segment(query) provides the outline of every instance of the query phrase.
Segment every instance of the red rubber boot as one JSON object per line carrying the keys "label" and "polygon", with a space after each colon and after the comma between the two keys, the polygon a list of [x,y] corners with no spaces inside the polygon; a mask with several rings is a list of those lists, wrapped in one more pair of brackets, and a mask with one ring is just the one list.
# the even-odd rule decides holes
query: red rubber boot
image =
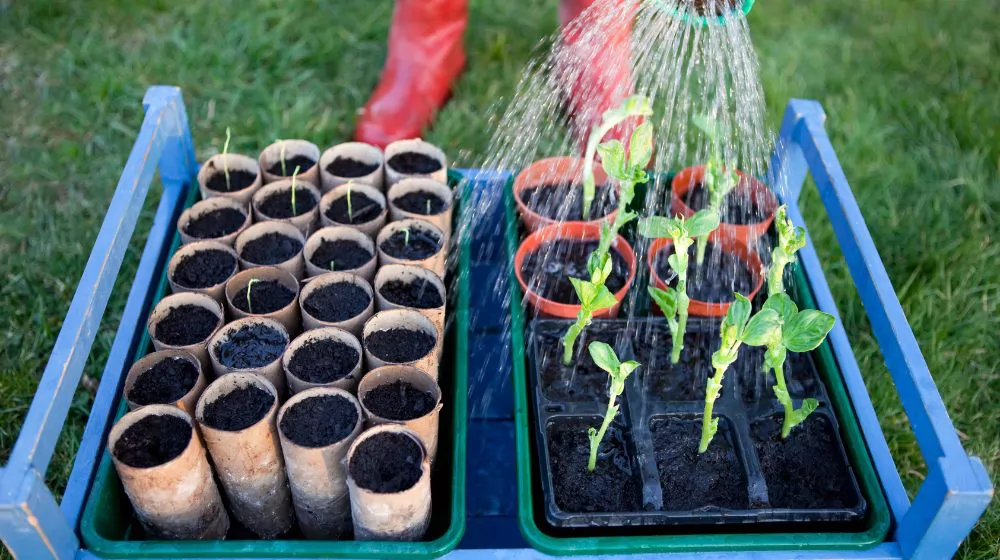
{"label": "red rubber boot", "polygon": [[468,17],[467,0],[396,0],[388,41],[388,53],[380,82],[371,96],[357,125],[355,135],[356,140],[383,147],[396,140],[417,137],[432,122],[436,112],[448,98],[453,83],[466,63],[462,40]]}

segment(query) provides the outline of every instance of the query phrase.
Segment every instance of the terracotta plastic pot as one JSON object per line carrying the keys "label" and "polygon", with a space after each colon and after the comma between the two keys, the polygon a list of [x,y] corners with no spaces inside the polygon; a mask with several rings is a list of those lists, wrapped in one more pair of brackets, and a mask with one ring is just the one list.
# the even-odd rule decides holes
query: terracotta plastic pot
{"label": "terracotta plastic pot", "polygon": [[[446,286],[440,277],[432,271],[425,268],[407,265],[391,264],[381,267],[375,277],[373,284],[377,311],[396,309],[409,309],[423,314],[433,322],[442,336],[443,334],[446,314],[447,296]],[[422,280],[431,284],[441,297],[442,305],[434,308],[422,308],[405,306],[390,301],[382,295],[381,289],[388,281],[397,280],[406,283]]]}
{"label": "terracotta plastic pot", "polygon": [[310,211],[288,218],[278,218],[267,215],[260,207],[263,202],[267,197],[272,196],[276,193],[283,193],[290,198],[292,179],[281,179],[268,184],[258,190],[253,197],[251,203],[255,222],[275,221],[289,224],[295,227],[305,236],[309,236],[317,227],[319,211],[320,191],[314,184],[297,177],[295,181],[297,197],[300,192],[308,192],[315,204]]}
{"label": "terracotta plastic pot", "polygon": [[[214,240],[232,247],[239,234],[252,224],[251,214],[249,210],[249,201],[245,204],[235,199],[221,196],[206,199],[196,203],[182,213],[177,223],[177,227],[182,244],[186,244],[201,241]],[[195,219],[222,208],[230,208],[243,214],[245,218],[241,226],[235,231],[216,238],[203,238],[195,237],[188,233],[188,226]]]}
{"label": "terracotta plastic pot", "polygon": [[[197,357],[205,371],[209,371],[211,367],[211,362],[209,358],[208,345],[210,339],[223,325],[225,316],[221,305],[214,299],[204,294],[187,292],[181,292],[164,297],[154,308],[147,323],[147,329],[155,350],[179,350],[186,351]],[[199,341],[191,344],[175,346],[162,341],[157,335],[157,325],[170,314],[172,309],[185,305],[192,305],[206,309],[218,317],[217,325],[210,335]]]}
{"label": "terracotta plastic pot", "polygon": [[[389,188],[386,199],[388,203],[390,220],[395,221],[407,219],[417,219],[429,222],[436,226],[444,233],[446,241],[450,238],[452,227],[453,199],[454,193],[448,185],[432,179],[422,178],[406,178]],[[414,213],[402,209],[394,202],[399,198],[408,194],[422,191],[433,194],[445,201],[446,206],[442,211],[435,214]]]}
{"label": "terracotta plastic pot", "polygon": [[[446,273],[447,257],[447,240],[443,232],[436,226],[423,220],[408,219],[390,222],[379,232],[376,238],[376,246],[378,251],[379,265],[398,264],[418,266],[434,271],[439,277],[444,277]],[[409,228],[410,232],[418,232],[428,235],[437,239],[440,246],[437,252],[423,259],[417,260],[410,260],[398,258],[387,254],[382,248],[382,243],[395,233]]]}
{"label": "terracotta plastic pot", "polygon": [[[301,293],[299,303],[301,311],[303,328],[307,331],[324,327],[336,327],[347,331],[356,336],[360,336],[364,325],[374,312],[374,294],[370,283],[360,276],[344,272],[328,272],[312,279],[306,284]],[[336,284],[342,282],[351,283],[361,288],[369,297],[369,305],[360,313],[343,321],[335,322],[330,322],[322,320],[308,311],[307,304],[311,295],[320,288],[332,284]]]}
{"label": "terracotta plastic pot", "polygon": [[[386,188],[390,188],[398,182],[406,178],[415,177],[423,177],[433,179],[441,183],[447,183],[448,160],[443,151],[435,145],[417,138],[396,141],[389,144],[385,151],[385,166]],[[435,159],[441,165],[440,169],[429,174],[419,174],[402,172],[394,168],[390,162],[394,156],[409,152],[420,153]]]}
{"label": "terracotta plastic pot", "polygon": [[[291,336],[301,332],[301,319],[298,302],[299,290],[299,283],[297,279],[285,270],[275,267],[255,267],[241,272],[232,277],[225,285],[225,303],[228,316],[238,319],[256,317],[272,319],[280,323]],[[280,309],[266,314],[248,313],[240,309],[233,303],[236,296],[242,292],[246,292],[249,282],[254,279],[262,281],[275,281],[292,291],[295,295],[289,303]]]}
{"label": "terracotta plastic pot", "polygon": [[[361,142],[347,142],[333,146],[325,151],[320,160],[321,187],[324,194],[341,185],[351,182],[363,183],[384,191],[384,155],[381,149],[375,146]],[[338,176],[327,169],[333,161],[339,158],[350,158],[371,165],[377,165],[376,169],[363,176],[351,177]]]}
{"label": "terracotta plastic pot", "polygon": [[[584,159],[578,157],[558,156],[539,160],[534,162],[519,173],[515,179],[513,187],[513,193],[519,216],[527,229],[532,232],[560,222],[539,214],[529,209],[522,197],[524,191],[530,188],[540,187],[545,184],[571,182],[579,183],[582,190]],[[599,186],[607,182],[607,177],[599,163],[595,162],[594,167],[595,184]],[[613,221],[617,213],[617,209],[605,216],[593,216],[587,223],[598,223],[602,221]]]}
{"label": "terracotta plastic pot", "polygon": [[315,186],[320,184],[319,165],[321,154],[319,148],[314,144],[305,140],[297,139],[279,140],[265,148],[258,157],[258,161],[262,177],[265,184],[292,177],[295,166],[290,163],[286,163],[285,175],[271,173],[270,168],[276,164],[280,164],[283,150],[286,162],[300,156],[310,158],[315,163],[308,169],[299,171],[297,178],[308,182]]}
{"label": "terracotta plastic pot", "polygon": [[235,241],[235,249],[240,258],[240,267],[245,270],[256,267],[273,266],[286,270],[298,280],[304,277],[304,261],[302,248],[291,257],[280,263],[254,263],[243,256],[243,250],[248,242],[271,233],[277,233],[298,241],[304,248],[305,238],[299,229],[286,223],[272,221],[254,224],[241,233]]}
{"label": "terracotta plastic pot", "polygon": [[307,239],[304,249],[305,269],[306,277],[311,278],[332,271],[314,264],[312,260],[316,252],[324,242],[331,242],[339,240],[351,240],[370,252],[371,258],[364,264],[356,268],[335,270],[338,272],[346,272],[360,276],[369,282],[374,278],[377,266],[377,253],[375,245],[371,237],[352,227],[344,226],[322,227]]}
{"label": "terracotta plastic pot", "polygon": [[[748,294],[743,294],[752,301],[762,287],[764,281],[762,261],[755,251],[751,250],[748,246],[731,238],[714,242],[720,247],[722,251],[736,255],[747,267],[753,280],[753,290]],[[647,261],[650,274],[650,283],[660,289],[665,289],[668,285],[658,274],[656,270],[656,258],[658,253],[663,250],[672,251],[672,239],[658,238],[651,243],[647,252]],[[700,301],[691,297],[689,307],[689,315],[703,317],[724,317],[729,309],[730,302],[718,303]],[[689,267],[689,279],[691,274],[691,269],[694,265],[693,260]],[[659,309],[654,305],[654,313],[660,314]]]}
{"label": "terracotta plastic pot", "polygon": [[190,352],[179,350],[163,350],[148,354],[134,363],[127,374],[124,384],[123,394],[130,410],[136,410],[144,406],[152,406],[152,404],[138,404],[133,399],[133,389],[139,377],[149,371],[156,365],[162,361],[176,359],[184,360],[192,364],[197,369],[197,376],[194,384],[184,395],[171,402],[152,403],[156,404],[166,404],[178,407],[188,413],[193,414],[197,402],[207,383],[205,374],[200,361]]}
{"label": "terracotta plastic pot", "polygon": [[[437,381],[440,362],[442,339],[434,323],[423,315],[415,311],[407,309],[396,309],[378,312],[365,324],[361,338],[366,364],[369,371],[388,365],[409,365],[422,370],[430,375],[433,379]],[[403,363],[396,363],[387,361],[373,354],[369,345],[369,337],[377,331],[386,331],[394,328],[421,331],[434,337],[435,341],[434,347],[425,355],[417,359]]]}
{"label": "terracotta plastic pot", "polygon": [[[760,222],[744,225],[731,224],[723,222],[708,238],[714,242],[725,238],[749,245],[765,234],[773,221],[778,204],[777,198],[761,181],[737,171],[740,179],[736,189],[744,191],[758,208],[765,213],[766,219]],[[695,166],[684,169],[673,178],[671,186],[671,206],[673,214],[689,217],[694,215],[695,211],[686,205],[685,201],[689,192],[704,179],[705,166]]]}
{"label": "terracotta plastic pot", "polygon": [[[375,369],[367,373],[358,385],[358,398],[363,409],[367,427],[388,424],[402,425],[414,431],[420,438],[424,445],[432,465],[436,455],[438,436],[439,417],[442,406],[441,399],[441,390],[436,380],[422,370],[411,366],[399,365],[401,366],[386,366]],[[398,381],[405,382],[420,391],[432,394],[435,404],[431,411],[419,417],[402,420],[388,419],[372,411],[365,403],[365,397],[376,388],[393,383]]]}
{"label": "terracotta plastic pot", "polygon": [[227,324],[214,335],[208,345],[212,368],[218,378],[230,373],[249,373],[267,380],[276,391],[279,398],[283,398],[286,393],[285,377],[281,365],[281,353],[270,362],[262,366],[246,368],[237,368],[225,365],[221,361],[219,355],[220,345],[227,340],[244,326],[262,324],[273,329],[283,336],[286,350],[290,341],[290,337],[282,324],[274,320],[265,318],[252,317],[250,318],[238,319]]}
{"label": "terracotta plastic pot", "polygon": [[[320,218],[322,226],[342,226],[356,229],[371,237],[375,237],[380,229],[385,225],[388,213],[385,196],[378,188],[361,183],[352,182],[327,192],[320,201]],[[380,205],[382,209],[376,216],[365,222],[355,224],[336,222],[328,216],[328,212],[333,202],[347,196],[348,192],[355,193],[362,193]]]}
{"label": "terracotta plastic pot", "polygon": [[[218,154],[210,158],[200,167],[197,178],[203,200],[215,197],[222,197],[235,200],[245,208],[248,206],[253,195],[263,184],[261,170],[256,161],[248,156],[231,153],[226,155]],[[211,189],[207,185],[210,179],[218,174],[224,174],[227,166],[230,173],[234,171],[245,171],[257,176],[252,184],[242,189],[234,191],[227,191]]]}
{"label": "terracotta plastic pot", "polygon": [[[600,224],[577,222],[568,222],[547,227],[531,234],[522,241],[515,256],[515,272],[526,302],[539,314],[543,316],[568,319],[575,319],[581,308],[579,304],[564,304],[547,299],[530,290],[522,269],[526,256],[540,248],[545,242],[561,239],[596,241],[600,239]],[[617,252],[625,261],[629,270],[628,277],[623,287],[614,294],[618,303],[614,306],[599,310],[593,314],[593,318],[612,318],[617,316],[622,302],[635,279],[637,269],[635,253],[623,236],[619,235],[611,242],[611,250]]]}
{"label": "terracotta plastic pot", "polygon": [[[125,415],[113,426],[108,439],[108,448],[118,475],[142,525],[150,538],[160,540],[224,540],[230,524],[198,433],[189,414],[178,408],[167,405],[148,405]],[[152,416],[171,416],[182,419],[190,428],[190,440],[180,455],[162,464],[148,467],[133,467],[121,461],[115,451],[116,445],[128,429],[140,421]]]}
{"label": "terracotta plastic pot", "polygon": [[[324,327],[307,331],[293,340],[282,357],[282,368],[285,373],[290,393],[295,394],[317,387],[332,387],[354,392],[358,381],[361,377],[363,349],[357,337],[345,330],[334,327]],[[291,360],[304,345],[327,339],[341,342],[355,349],[358,354],[357,362],[348,374],[337,380],[327,383],[315,383],[301,379],[291,372],[290,366]]]}
{"label": "terracotta plastic pot", "polygon": [[[222,303],[225,299],[225,283],[236,274],[239,268],[239,257],[232,247],[217,241],[198,241],[180,247],[171,258],[168,265],[168,282],[173,293],[189,292],[202,293]],[[223,281],[208,287],[199,288],[186,286],[179,282],[174,275],[179,264],[199,251],[215,250],[225,252],[233,258],[233,265],[228,277]]]}

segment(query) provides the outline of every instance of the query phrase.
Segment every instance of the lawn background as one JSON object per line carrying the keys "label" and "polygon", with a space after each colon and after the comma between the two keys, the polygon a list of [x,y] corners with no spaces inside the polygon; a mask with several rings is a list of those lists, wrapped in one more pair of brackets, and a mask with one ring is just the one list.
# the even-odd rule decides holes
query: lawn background
{"label": "lawn background", "polygon": [[[277,2],[249,0],[0,0],[0,389],[0,464],[6,462],[142,117],[140,100],[148,85],[164,83],[183,87],[199,161],[221,147],[226,125],[234,130],[232,151],[253,153],[277,137],[306,137],[324,146],[349,138],[357,111],[374,85],[384,56],[391,1],[375,0]],[[829,133],[905,310],[965,446],[985,461],[995,483],[1000,482],[1000,247],[997,242],[1000,195],[1000,13],[995,0],[859,0],[840,2],[760,0],[750,18],[772,125],[777,126],[789,96],[819,99],[827,110]],[[471,0],[468,69],[428,137],[467,166],[482,158],[488,138],[486,115],[491,104],[510,93],[538,40],[556,29],[556,0]],[[809,190],[803,204],[846,325],[901,473],[911,491],[919,485],[925,469],[884,366],[815,193]],[[106,320],[47,478],[62,490],[117,320]],[[993,505],[957,557],[983,560],[1000,557],[1000,507]],[[134,240],[120,286],[126,288],[144,239]],[[125,289],[111,299],[112,319],[122,308]]]}

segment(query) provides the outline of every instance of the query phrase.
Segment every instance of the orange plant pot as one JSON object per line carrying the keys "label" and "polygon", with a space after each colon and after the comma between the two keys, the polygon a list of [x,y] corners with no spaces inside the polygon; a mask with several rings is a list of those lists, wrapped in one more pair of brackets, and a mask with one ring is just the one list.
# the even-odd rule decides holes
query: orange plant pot
{"label": "orange plant pot", "polygon": [[[749,294],[742,294],[752,301],[762,288],[764,282],[763,265],[759,255],[746,244],[732,238],[724,238],[715,242],[720,246],[722,251],[735,255],[741,261],[746,264],[753,280],[753,288]],[[657,238],[650,244],[647,254],[647,260],[651,283],[657,288],[665,289],[669,286],[658,274],[656,270],[656,257],[663,250],[669,250],[673,244],[672,239],[666,238]],[[701,317],[724,317],[731,303],[707,302],[690,298],[689,315]],[[653,314],[662,315],[658,307],[653,305]]]}
{"label": "orange plant pot", "polygon": [[[617,213],[617,208],[605,216],[601,216],[585,222],[561,222],[536,213],[528,207],[522,198],[523,191],[550,183],[575,182],[580,184],[582,189],[584,159],[579,157],[559,156],[539,160],[534,162],[519,173],[515,179],[513,186],[514,198],[521,221],[530,232],[534,232],[546,227],[561,223],[591,223],[596,224],[606,220],[613,221]],[[600,186],[606,182],[607,176],[601,167],[599,163],[595,162],[594,170],[595,184]],[[616,184],[616,194],[621,195]]]}
{"label": "orange plant pot", "polygon": [[[595,223],[575,222],[566,222],[544,228],[529,235],[521,244],[515,256],[515,273],[526,300],[536,312],[542,316],[569,319],[575,319],[581,308],[579,304],[564,304],[547,299],[530,290],[522,271],[524,261],[528,254],[536,250],[545,242],[560,239],[588,241],[597,241],[600,237],[600,225]],[[613,318],[617,316],[624,298],[636,277],[636,257],[632,248],[623,236],[619,235],[612,241],[611,249],[619,254],[625,261],[628,267],[628,276],[623,287],[614,294],[617,303],[613,306],[596,311],[593,318]]]}
{"label": "orange plant pot", "polygon": [[[760,181],[737,170],[740,179],[736,189],[745,192],[750,199],[767,217],[762,221],[744,225],[731,224],[723,222],[710,236],[711,242],[718,242],[723,239],[728,239],[749,245],[765,234],[773,221],[778,204],[776,196]],[[685,200],[689,191],[702,181],[705,175],[705,165],[685,168],[674,176],[671,186],[671,205],[673,214],[689,217],[694,215],[695,211],[686,204]]]}

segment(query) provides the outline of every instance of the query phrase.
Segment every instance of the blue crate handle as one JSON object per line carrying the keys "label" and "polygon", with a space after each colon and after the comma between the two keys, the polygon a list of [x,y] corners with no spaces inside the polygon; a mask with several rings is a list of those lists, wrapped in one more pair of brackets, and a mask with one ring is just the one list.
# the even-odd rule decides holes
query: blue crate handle
{"label": "blue crate handle", "polygon": [[[147,112],[21,431],[7,465],[0,472],[0,537],[17,558],[46,559],[94,558],[80,544],[74,531],[113,417],[128,362],[142,330],[156,284],[153,280],[164,263],[177,216],[197,168],[181,91],[173,86],[150,87],[143,101]],[[868,551],[787,553],[737,552],[697,556],[701,558],[816,558],[866,558],[937,559],[951,556],[985,509],[994,491],[981,461],[966,454],[958,439],[824,129],[825,115],[817,102],[792,100],[786,113],[772,167],[774,176],[788,176],[789,211],[794,221],[803,221],[796,202],[807,173],[811,171],[837,236],[930,471],[911,506],[906,495],[870,401],[811,240],[800,254],[819,308],[839,317],[829,339],[838,357],[851,357],[840,364],[863,430],[897,523],[895,539]],[[44,482],[44,474],[48,466],[148,190],[158,167],[164,190],[60,507]],[[457,550],[448,555],[454,559],[493,557],[500,551]],[[534,550],[504,550],[508,558],[544,557]]]}

